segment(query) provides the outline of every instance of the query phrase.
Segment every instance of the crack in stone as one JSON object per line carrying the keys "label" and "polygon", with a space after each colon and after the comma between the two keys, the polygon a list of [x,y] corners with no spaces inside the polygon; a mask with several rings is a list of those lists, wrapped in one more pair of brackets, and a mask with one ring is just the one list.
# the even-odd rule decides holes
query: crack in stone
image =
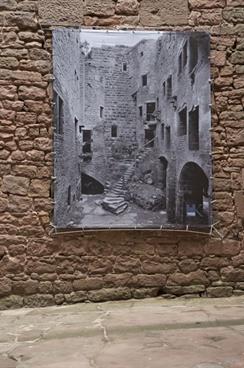
{"label": "crack in stone", "polygon": [[106,311],[108,312],[103,312],[97,319],[93,321],[94,326],[100,328],[103,332],[103,338],[105,342],[109,342],[108,334],[107,333],[107,329],[105,325],[103,324],[104,318],[102,317],[108,317],[110,315],[110,311]]}

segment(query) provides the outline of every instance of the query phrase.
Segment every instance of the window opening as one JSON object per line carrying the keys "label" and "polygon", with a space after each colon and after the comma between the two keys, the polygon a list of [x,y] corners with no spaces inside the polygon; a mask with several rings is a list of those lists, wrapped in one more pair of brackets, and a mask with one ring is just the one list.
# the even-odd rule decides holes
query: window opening
{"label": "window opening", "polygon": [[156,130],[154,129],[145,129],[145,143],[146,147],[154,147],[154,142]]}
{"label": "window opening", "polygon": [[198,62],[198,44],[196,39],[195,38],[191,38],[190,41],[190,71],[191,73],[197,64]]}
{"label": "window opening", "polygon": [[112,125],[111,130],[111,137],[116,138],[117,136],[117,126],[116,125]]}
{"label": "window opening", "polygon": [[136,92],[132,94],[132,97],[135,107],[137,103],[137,92]]}
{"label": "window opening", "polygon": [[104,108],[103,106],[100,106],[100,118],[102,119],[103,118]]}
{"label": "window opening", "polygon": [[199,107],[198,105],[195,109],[189,112],[189,150],[199,150]]}
{"label": "window opening", "polygon": [[91,137],[92,131],[90,130],[83,130],[83,144],[82,151],[84,154],[91,153]]}
{"label": "window opening", "polygon": [[166,127],[166,149],[170,149],[171,143],[171,131],[170,127]]}
{"label": "window opening", "polygon": [[163,124],[161,124],[161,139],[164,140],[165,136],[165,125]]}
{"label": "window opening", "polygon": [[68,189],[67,200],[67,204],[70,205],[71,205],[71,186],[69,185]]}
{"label": "window opening", "polygon": [[77,139],[78,131],[78,120],[75,116],[74,120],[75,124],[75,139]]}
{"label": "window opening", "polygon": [[155,102],[151,102],[146,104],[147,112],[146,110],[147,116],[147,121],[154,121],[155,119],[155,114],[154,116],[156,106]]}
{"label": "window opening", "polygon": [[142,76],[142,86],[147,86],[147,74],[143,75]]}
{"label": "window opening", "polygon": [[142,117],[143,115],[143,107],[141,106],[139,106],[139,117]]}
{"label": "window opening", "polygon": [[179,112],[178,117],[179,120],[178,133],[179,136],[182,136],[187,134],[187,108],[185,107]]}
{"label": "window opening", "polygon": [[164,82],[163,85],[163,94],[165,97],[166,93],[166,82]]}
{"label": "window opening", "polygon": [[64,118],[64,104],[62,99],[54,90],[54,116],[56,128],[56,133],[59,134],[63,134]]}
{"label": "window opening", "polygon": [[178,65],[178,74],[181,74],[182,72],[182,52],[179,56]]}
{"label": "window opening", "polygon": [[172,95],[172,75],[170,75],[167,80],[167,96],[169,99]]}
{"label": "window opening", "polygon": [[187,63],[188,53],[188,47],[187,47],[188,45],[186,41],[183,47],[182,58],[183,67],[185,67]]}

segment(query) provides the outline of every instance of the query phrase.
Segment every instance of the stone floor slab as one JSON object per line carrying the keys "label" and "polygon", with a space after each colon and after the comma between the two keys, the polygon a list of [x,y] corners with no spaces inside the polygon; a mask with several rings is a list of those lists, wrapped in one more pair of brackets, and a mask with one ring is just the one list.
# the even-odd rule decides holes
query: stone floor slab
{"label": "stone floor slab", "polygon": [[80,304],[69,306],[40,308],[36,309],[24,309],[0,312],[0,368],[113,368],[209,368],[244,368],[244,297],[225,299],[199,299],[166,301],[160,298],[136,301],[113,302],[94,304]]}

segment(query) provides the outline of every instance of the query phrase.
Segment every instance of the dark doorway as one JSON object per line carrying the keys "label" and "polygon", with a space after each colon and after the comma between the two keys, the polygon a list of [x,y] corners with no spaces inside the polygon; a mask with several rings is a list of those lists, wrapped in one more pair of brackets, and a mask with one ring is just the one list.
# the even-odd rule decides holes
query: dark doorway
{"label": "dark doorway", "polygon": [[92,131],[90,130],[83,130],[83,142],[82,149],[83,157],[83,161],[90,161],[92,158]]}
{"label": "dark doorway", "polygon": [[155,129],[145,129],[145,146],[148,147],[154,147],[155,131]]}
{"label": "dark doorway", "polygon": [[155,112],[156,106],[155,102],[151,102],[146,104],[146,117],[147,121],[154,121],[155,119]]}
{"label": "dark doorway", "polygon": [[208,197],[208,192],[209,182],[207,177],[203,170],[197,164],[193,162],[188,162],[183,168],[180,175],[179,186],[180,200],[180,204],[181,221],[184,223],[192,223],[203,224],[208,223],[208,213],[204,213],[203,199]]}
{"label": "dark doorway", "polygon": [[99,181],[92,177],[84,173],[81,174],[82,190],[82,194],[91,194],[89,195],[103,194],[104,192],[104,187]]}

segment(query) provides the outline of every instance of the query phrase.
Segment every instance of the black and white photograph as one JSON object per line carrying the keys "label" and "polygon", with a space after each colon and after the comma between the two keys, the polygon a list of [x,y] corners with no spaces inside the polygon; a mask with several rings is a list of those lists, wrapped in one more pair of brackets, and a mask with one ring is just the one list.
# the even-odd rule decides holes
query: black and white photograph
{"label": "black and white photograph", "polygon": [[211,95],[209,55],[210,47],[209,34],[201,32],[121,31],[59,28],[53,31],[53,68],[54,152],[54,226],[59,229],[136,229],[181,229],[196,228],[203,229],[211,226],[211,178],[212,174],[211,159]]}

